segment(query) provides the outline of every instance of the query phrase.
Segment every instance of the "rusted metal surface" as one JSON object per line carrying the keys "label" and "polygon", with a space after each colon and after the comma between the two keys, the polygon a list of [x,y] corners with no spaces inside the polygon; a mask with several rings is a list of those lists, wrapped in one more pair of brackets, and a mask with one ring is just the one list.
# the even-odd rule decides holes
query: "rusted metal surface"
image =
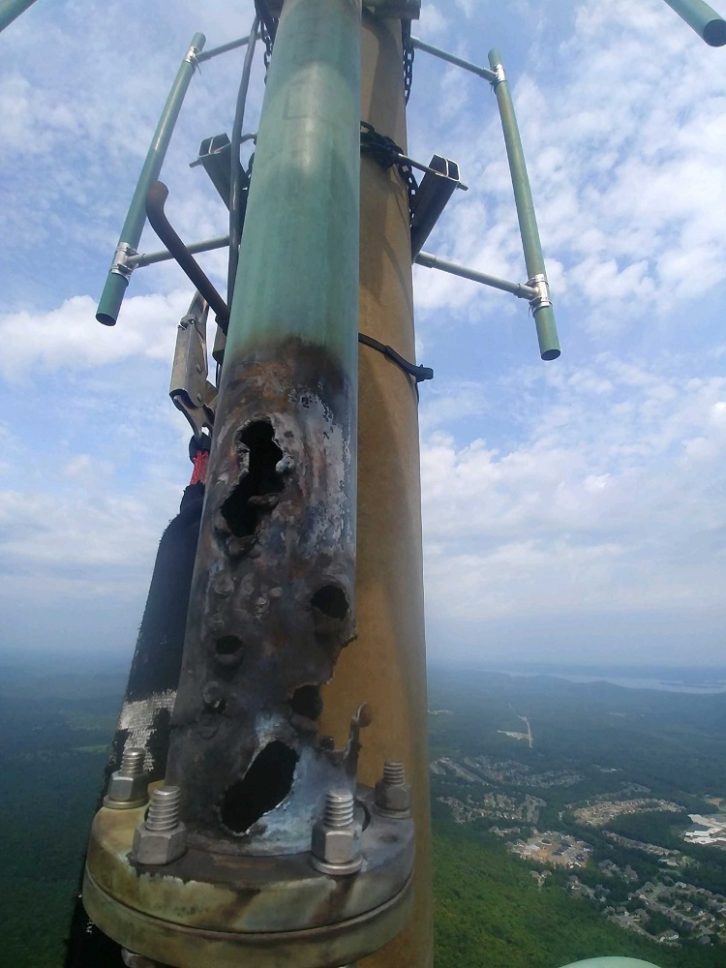
{"label": "rusted metal surface", "polygon": [[[173,718],[167,780],[183,789],[182,818],[189,828],[190,843],[233,853],[277,854],[308,850],[311,827],[329,787],[356,783],[341,767],[340,758],[318,734],[319,687],[331,679],[340,650],[353,639],[355,508],[350,495],[355,493],[348,382],[337,364],[320,349],[294,339],[259,350],[231,365],[217,419],[191,597],[183,666]],[[261,753],[258,772],[244,780]]]}
{"label": "rusted metal surface", "polygon": [[315,870],[308,853],[275,858],[230,856],[192,848],[181,858],[168,866],[139,866],[133,862],[129,850],[135,830],[144,817],[144,808],[119,812],[104,808],[95,816],[88,856],[84,892],[87,910],[104,932],[133,950],[172,965],[253,965],[257,968],[272,965],[320,966],[353,960],[381,946],[400,929],[408,912],[413,851],[413,826],[410,820],[387,819],[375,810],[373,790],[358,788],[356,809],[364,828],[360,845],[365,860],[361,873],[333,878]]}

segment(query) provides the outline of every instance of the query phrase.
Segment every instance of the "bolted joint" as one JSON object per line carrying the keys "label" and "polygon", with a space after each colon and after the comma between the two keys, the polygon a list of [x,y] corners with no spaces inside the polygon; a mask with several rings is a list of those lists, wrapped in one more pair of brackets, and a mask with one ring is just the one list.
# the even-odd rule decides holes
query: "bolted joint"
{"label": "bolted joint", "polygon": [[164,786],[153,791],[147,817],[135,830],[132,851],[132,859],[138,864],[161,865],[169,864],[183,855],[187,848],[186,827],[179,819],[181,790],[174,786]]}
{"label": "bolted joint", "polygon": [[112,774],[104,801],[105,806],[115,809],[126,809],[135,808],[142,805],[147,801],[149,776],[144,771],[145,750],[143,748],[129,747],[124,750],[120,767]]}
{"label": "bolted joint", "polygon": [[375,786],[375,805],[377,810],[384,815],[394,818],[406,818],[410,816],[411,810],[411,786],[405,782],[405,771],[402,763],[394,761],[386,761],[382,778]]}
{"label": "bolted joint", "polygon": [[362,866],[361,844],[362,826],[355,818],[355,802],[352,794],[346,791],[332,791],[327,794],[324,817],[313,826],[311,844],[312,864],[318,870],[324,873],[340,876],[357,872]]}

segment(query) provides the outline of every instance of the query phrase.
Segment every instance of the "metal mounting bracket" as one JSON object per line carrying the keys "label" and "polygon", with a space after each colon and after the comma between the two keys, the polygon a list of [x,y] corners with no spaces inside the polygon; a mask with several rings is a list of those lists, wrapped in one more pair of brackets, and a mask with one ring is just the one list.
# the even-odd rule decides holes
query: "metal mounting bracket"
{"label": "metal mounting bracket", "polygon": [[169,394],[174,405],[184,414],[190,425],[196,439],[200,439],[206,427],[211,433],[214,421],[214,406],[217,390],[207,379],[206,325],[209,306],[201,294],[197,291],[186,315],[180,320],[175,349]]}

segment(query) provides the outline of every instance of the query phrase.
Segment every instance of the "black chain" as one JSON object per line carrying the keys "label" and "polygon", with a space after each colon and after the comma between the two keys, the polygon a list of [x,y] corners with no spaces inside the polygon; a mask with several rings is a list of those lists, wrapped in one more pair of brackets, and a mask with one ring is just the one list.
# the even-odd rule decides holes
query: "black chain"
{"label": "black chain", "polygon": [[403,19],[402,22],[402,39],[403,61],[404,89],[405,103],[408,104],[412,86],[413,78],[414,50],[413,44],[411,38],[411,24],[410,20]]}
{"label": "black chain", "polygon": [[369,155],[385,170],[395,166],[407,188],[409,204],[409,213],[412,213],[414,200],[418,187],[411,165],[402,157],[403,151],[390,137],[379,134],[371,124],[361,121],[360,126],[361,151]]}
{"label": "black chain", "polygon": [[255,0],[255,9],[260,21],[260,32],[265,48],[264,58],[265,72],[267,72],[272,54],[276,32],[278,24],[278,18],[274,17],[270,12],[267,0]]}

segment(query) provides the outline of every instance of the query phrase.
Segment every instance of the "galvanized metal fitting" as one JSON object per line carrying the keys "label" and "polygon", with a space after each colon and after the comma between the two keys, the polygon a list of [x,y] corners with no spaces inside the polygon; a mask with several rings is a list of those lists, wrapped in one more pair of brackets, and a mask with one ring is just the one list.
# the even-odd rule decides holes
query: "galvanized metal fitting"
{"label": "galvanized metal fitting", "polygon": [[355,818],[355,801],[352,793],[345,790],[334,790],[327,793],[323,818],[313,826],[311,848],[313,866],[321,872],[338,876],[351,874],[360,870],[362,863],[361,845],[362,825]]}
{"label": "galvanized metal fitting", "polygon": [[491,80],[492,87],[495,88],[501,83],[505,82],[507,79],[504,67],[502,64],[498,64],[493,67],[493,71],[495,75],[495,79]]}
{"label": "galvanized metal fitting", "polygon": [[537,295],[529,300],[531,310],[534,312],[543,307],[552,305],[550,294],[549,285],[545,274],[540,273],[533,276],[527,281],[527,285],[536,290]]}
{"label": "galvanized metal fitting", "polygon": [[191,45],[188,50],[184,58],[184,61],[190,63],[196,68],[198,67],[198,58],[199,50],[195,45]]}
{"label": "galvanized metal fitting", "polygon": [[137,250],[127,243],[120,241],[116,248],[110,269],[110,272],[120,275],[128,280],[130,278],[135,266],[129,263],[129,259],[138,254]]}
{"label": "galvanized metal fitting", "polygon": [[135,829],[132,851],[132,859],[139,864],[165,865],[172,862],[183,855],[187,848],[186,827],[180,820],[181,789],[175,786],[164,786],[153,791],[146,819]]}
{"label": "galvanized metal fitting", "polygon": [[139,807],[147,801],[148,795],[148,775],[144,773],[145,750],[143,748],[129,747],[124,750],[119,769],[112,774],[107,793],[104,799],[104,806],[116,809],[129,809]]}
{"label": "galvanized metal fitting", "polygon": [[395,761],[386,761],[384,765],[383,777],[375,786],[375,803],[376,809],[386,816],[403,819],[409,817],[411,812],[411,786],[405,782],[405,770],[402,763]]}

